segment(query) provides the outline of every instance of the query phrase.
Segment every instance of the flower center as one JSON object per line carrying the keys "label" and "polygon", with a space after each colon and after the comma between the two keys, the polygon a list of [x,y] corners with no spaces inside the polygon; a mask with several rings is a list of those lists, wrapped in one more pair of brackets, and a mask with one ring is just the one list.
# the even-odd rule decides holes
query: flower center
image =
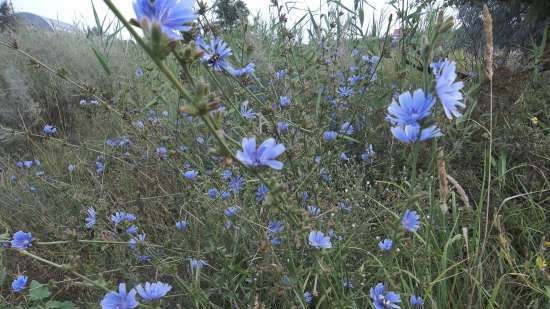
{"label": "flower center", "polygon": [[211,58],[209,59],[209,63],[212,64],[212,65],[217,63],[220,59],[220,55],[218,53],[214,53],[216,54],[213,54]]}

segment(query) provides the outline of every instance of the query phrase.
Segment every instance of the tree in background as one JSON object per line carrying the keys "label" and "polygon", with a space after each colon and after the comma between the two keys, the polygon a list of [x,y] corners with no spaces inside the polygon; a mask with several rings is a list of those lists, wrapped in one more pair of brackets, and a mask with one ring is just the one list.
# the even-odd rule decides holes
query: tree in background
{"label": "tree in background", "polygon": [[248,16],[250,12],[245,3],[241,0],[218,0],[215,5],[215,13],[221,25],[225,28],[231,28],[236,25],[239,20]]}
{"label": "tree in background", "polygon": [[11,0],[0,1],[0,30],[3,30],[10,25],[12,25],[15,21],[13,16],[14,12],[13,7]]}
{"label": "tree in background", "polygon": [[484,41],[482,36],[483,28],[481,17],[482,7],[486,3],[492,13],[494,29],[499,29],[494,32],[494,42],[496,47],[506,51],[519,48],[532,47],[534,43],[539,44],[546,26],[550,23],[550,0],[445,0],[446,6],[455,6],[458,10],[457,18],[461,26],[457,33],[457,42],[468,47],[469,51],[477,54],[480,51]]}

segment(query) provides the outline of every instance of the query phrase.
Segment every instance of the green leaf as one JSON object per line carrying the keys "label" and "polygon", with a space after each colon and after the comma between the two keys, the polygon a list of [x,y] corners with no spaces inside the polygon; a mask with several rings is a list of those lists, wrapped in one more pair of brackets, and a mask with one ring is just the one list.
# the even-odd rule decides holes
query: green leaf
{"label": "green leaf", "polygon": [[106,57],[94,47],[92,47],[92,49],[96,57],[101,65],[108,75],[111,75],[111,72],[108,65],[108,61]]}
{"label": "green leaf", "polygon": [[109,64],[107,58],[98,50],[94,47],[92,47],[92,51],[93,51],[97,59],[107,74],[107,75],[111,75],[111,71],[109,68]]}
{"label": "green leaf", "polygon": [[51,294],[47,286],[35,280],[33,280],[30,285],[29,292],[29,299],[32,301],[37,301],[42,300],[50,296]]}

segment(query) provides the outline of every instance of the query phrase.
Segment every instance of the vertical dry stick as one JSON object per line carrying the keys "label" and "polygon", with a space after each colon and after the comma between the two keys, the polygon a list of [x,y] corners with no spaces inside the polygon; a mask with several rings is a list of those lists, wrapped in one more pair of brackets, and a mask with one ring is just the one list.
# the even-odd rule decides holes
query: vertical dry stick
{"label": "vertical dry stick", "polygon": [[487,236],[488,230],[490,209],[491,185],[491,163],[490,161],[492,157],[493,125],[493,39],[492,18],[487,5],[484,5],[483,12],[483,20],[484,32],[486,37],[485,54],[484,52],[485,60],[485,74],[489,81],[489,86],[490,90],[489,97],[490,110],[489,117],[489,147],[488,154],[487,193],[486,210],[484,234],[484,239],[482,249],[481,247],[482,253],[487,240],[488,234]]}
{"label": "vertical dry stick", "polygon": [[[487,161],[488,163],[486,176],[487,180],[486,188],[487,192],[486,203],[485,223],[482,243],[476,255],[477,262],[481,264],[483,259],[484,252],[488,238],[489,224],[491,188],[491,163],[490,161],[492,157],[493,129],[493,39],[492,18],[487,5],[484,5],[483,10],[483,23],[485,36],[486,40],[484,56],[485,66],[485,74],[489,82],[489,101],[490,107],[489,120],[489,145]],[[475,286],[473,280],[483,283],[482,272],[483,267],[477,267],[478,274],[476,279],[472,278],[472,290],[469,297],[467,308],[472,308],[472,304],[475,296]]]}
{"label": "vertical dry stick", "polygon": [[438,155],[438,172],[439,184],[440,206],[441,211],[444,215],[448,213],[448,209],[447,200],[449,191],[448,188],[448,184],[447,175],[444,157],[444,153],[443,148],[440,148]]}

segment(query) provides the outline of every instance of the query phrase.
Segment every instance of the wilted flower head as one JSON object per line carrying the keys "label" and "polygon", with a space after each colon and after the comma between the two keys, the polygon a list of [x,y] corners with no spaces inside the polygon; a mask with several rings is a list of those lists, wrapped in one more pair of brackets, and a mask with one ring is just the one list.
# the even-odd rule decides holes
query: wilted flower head
{"label": "wilted flower head", "polygon": [[454,117],[458,117],[463,116],[457,108],[464,108],[465,104],[462,102],[463,96],[460,90],[464,87],[464,83],[460,81],[455,82],[457,76],[456,71],[456,63],[446,59],[437,63],[433,63],[431,66],[436,77],[436,92],[443,106],[446,115],[448,119],[452,119]]}
{"label": "wilted flower head", "polygon": [[275,159],[286,150],[285,149],[284,145],[276,143],[275,139],[271,138],[265,140],[256,150],[256,140],[254,136],[249,138],[243,138],[242,145],[243,150],[237,152],[236,156],[244,165],[251,167],[268,166],[274,169],[279,170],[283,168],[283,163]]}
{"label": "wilted flower head", "polygon": [[20,293],[25,287],[27,283],[28,277],[23,275],[19,275],[12,281],[11,286],[11,288],[14,293]]}
{"label": "wilted flower head", "polygon": [[331,245],[330,237],[324,235],[324,233],[320,231],[316,231],[314,230],[309,233],[308,241],[311,246],[318,249],[327,249],[332,248],[332,243]]}
{"label": "wilted flower head", "polygon": [[376,309],[380,309],[401,308],[396,304],[401,302],[399,294],[390,291],[385,293],[385,288],[383,283],[378,283],[375,287],[370,289],[370,297]]}
{"label": "wilted flower head", "polygon": [[404,214],[401,222],[404,229],[410,232],[416,232],[420,227],[420,217],[416,211],[412,210],[406,210]]}
{"label": "wilted flower head", "polygon": [[32,234],[29,232],[17,231],[17,232],[13,234],[13,237],[11,241],[11,247],[17,249],[21,250],[25,250],[31,246],[32,246],[32,243],[33,239]]}
{"label": "wilted flower head", "polygon": [[160,282],[152,283],[146,282],[143,287],[141,283],[134,288],[140,296],[146,301],[150,301],[159,299],[165,296],[172,288],[172,286],[166,283]]}
{"label": "wilted flower head", "polygon": [[119,289],[118,293],[113,291],[106,294],[101,302],[102,309],[129,309],[136,308],[139,304],[135,298],[137,291],[133,288],[128,294],[126,291],[126,287],[125,283],[119,283]]}
{"label": "wilted flower head", "polygon": [[163,34],[171,41],[175,41],[183,39],[181,31],[187,32],[191,29],[190,24],[196,19],[196,15],[192,8],[194,1],[192,0],[155,0],[154,2],[149,0],[137,0],[132,4],[138,21],[143,29],[147,31],[151,30],[153,26],[158,26]]}

